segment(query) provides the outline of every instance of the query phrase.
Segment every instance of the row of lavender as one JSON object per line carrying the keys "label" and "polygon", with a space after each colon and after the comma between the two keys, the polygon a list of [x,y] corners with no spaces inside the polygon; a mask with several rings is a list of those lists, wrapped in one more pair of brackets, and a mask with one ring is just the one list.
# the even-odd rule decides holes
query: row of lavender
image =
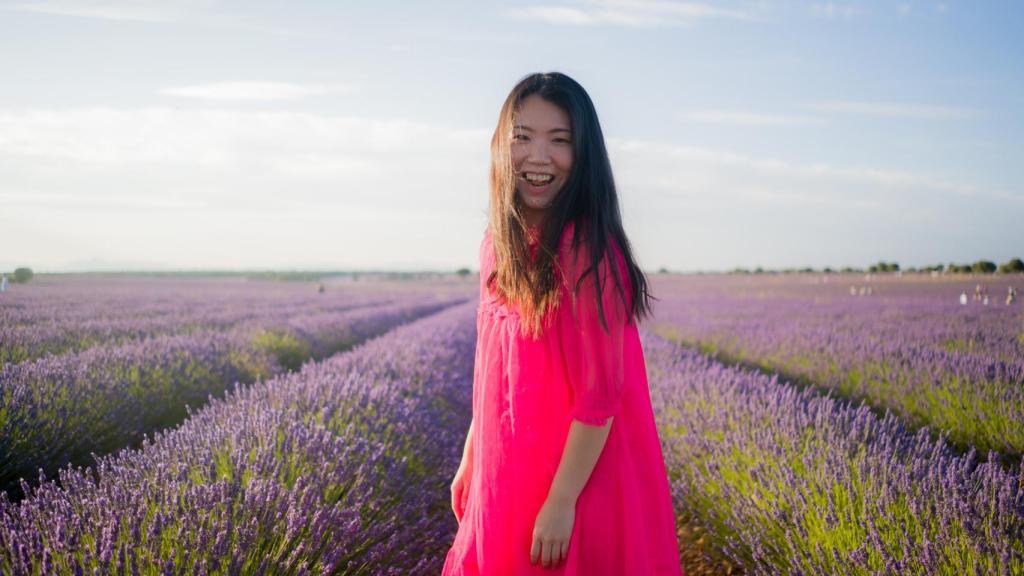
{"label": "row of lavender", "polygon": [[145,434],[179,423],[186,416],[186,406],[201,406],[211,396],[220,395],[235,382],[247,383],[299,367],[306,360],[324,358],[398,325],[456,302],[463,298],[413,293],[393,296],[394,303],[345,309],[330,313],[309,311],[297,316],[295,306],[266,312],[230,330],[200,329],[184,334],[170,334],[45,357],[0,368],[0,488],[19,498],[19,478],[49,477],[66,464],[91,464],[94,454],[106,454],[123,447],[137,445]]}
{"label": "row of lavender", "polygon": [[455,523],[444,497],[458,460],[471,406],[475,305],[462,305],[394,331],[353,350],[287,375],[234,391],[193,414],[181,427],[146,441],[140,449],[100,458],[95,474],[90,469],[62,470],[59,483],[46,482],[18,504],[0,494],[0,572],[7,574],[142,573],[421,574],[436,572]]}
{"label": "row of lavender", "polygon": [[946,433],[950,441],[961,449],[975,448],[984,454],[993,449],[1013,460],[1024,454],[1024,310],[1021,305],[983,305],[975,300],[961,306],[957,295],[974,287],[963,282],[872,278],[872,296],[861,296],[853,282],[864,283],[863,278],[832,278],[831,283],[803,276],[790,278],[692,277],[683,281],[660,279],[655,291],[663,298],[656,310],[657,333],[716,355],[721,359],[754,366],[835,391],[840,396],[864,401],[880,411],[892,410],[913,428],[925,427]]}
{"label": "row of lavender", "polygon": [[914,433],[890,413],[881,419],[867,408],[791,385],[757,371],[726,366],[695,350],[681,347],[645,330],[644,343],[651,389],[678,512],[707,526],[712,544],[748,574],[962,574],[981,575],[1024,574],[1024,466],[1009,471],[992,459],[979,463],[974,450],[959,456],[941,439],[933,439],[924,429]]}
{"label": "row of lavender", "polygon": [[48,277],[16,291],[5,293],[0,300],[0,366],[102,345],[110,345],[168,334],[182,334],[200,330],[224,330],[274,316],[285,318],[296,315],[330,314],[361,306],[384,302],[391,296],[353,284],[332,287],[321,295],[307,283],[249,282],[239,279],[179,278],[178,279],[59,277]]}
{"label": "row of lavender", "polygon": [[[62,472],[63,490],[48,482],[19,505],[0,500],[0,571],[10,574],[159,571],[166,573],[437,573],[454,530],[446,486],[455,470],[470,413],[474,331],[468,304],[397,330],[355,350],[289,375],[236,391],[195,414],[179,429],[156,437],[137,450],[101,459],[97,477],[84,470]],[[728,367],[692,350],[683,349],[645,330],[644,339],[651,391],[679,511],[711,526],[711,541],[749,574],[1024,574],[1024,473],[952,453],[941,440],[907,430],[895,417],[879,418],[866,409],[798,389],[757,372]]]}

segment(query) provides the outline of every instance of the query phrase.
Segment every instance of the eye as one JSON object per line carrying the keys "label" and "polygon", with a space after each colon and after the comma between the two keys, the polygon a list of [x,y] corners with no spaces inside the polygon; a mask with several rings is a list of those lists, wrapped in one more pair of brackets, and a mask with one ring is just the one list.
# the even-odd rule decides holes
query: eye
{"label": "eye", "polygon": [[557,138],[553,141],[563,143],[569,144],[567,143],[571,143],[570,140],[563,138]]}
{"label": "eye", "polygon": [[514,142],[515,141],[526,141],[530,138],[524,134],[514,134],[512,138]]}

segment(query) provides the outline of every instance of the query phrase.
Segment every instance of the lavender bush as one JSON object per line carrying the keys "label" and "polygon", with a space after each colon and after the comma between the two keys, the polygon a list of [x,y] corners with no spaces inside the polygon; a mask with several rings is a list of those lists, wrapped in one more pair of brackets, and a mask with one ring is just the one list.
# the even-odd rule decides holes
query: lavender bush
{"label": "lavender bush", "polygon": [[201,406],[210,395],[219,395],[236,382],[246,383],[283,371],[273,347],[266,347],[262,336],[272,330],[287,335],[303,346],[306,354],[299,362],[324,357],[417,317],[428,314],[458,300],[439,301],[433,296],[405,296],[402,302],[329,314],[309,315],[296,318],[273,317],[260,319],[260,329],[247,325],[228,332],[201,331],[186,335],[161,336],[111,347],[103,347],[0,367],[0,486],[16,495],[19,477],[34,478],[40,468],[46,477],[68,463],[83,464],[92,462],[92,454],[105,454],[121,447],[135,445],[144,434],[182,421],[187,406]]}
{"label": "lavender bush", "polygon": [[[1024,465],[1000,463],[986,445],[1012,454],[1020,416],[1014,411],[1023,319],[1017,309],[948,305],[967,286],[946,282],[932,286],[875,277],[871,298],[849,295],[847,286],[776,277],[758,279],[689,277],[678,283],[658,278],[656,320],[642,329],[652,398],[678,511],[708,528],[706,538],[743,571],[755,574],[1024,574]],[[420,308],[420,315],[466,298],[465,287],[432,294],[415,287],[387,292],[396,303],[353,310],[298,307],[235,319],[230,326],[141,340],[131,345],[210,337],[196,347],[214,356],[179,365],[151,350],[121,371],[166,371],[163,388],[140,392],[143,399],[185,396],[193,364],[221,371],[286,362],[300,370],[235,388],[190,415],[178,428],[143,438],[140,447],[97,458],[95,468],[62,466],[56,480],[41,477],[38,488],[19,483],[28,496],[18,503],[0,493],[0,574],[159,573],[174,574],[436,574],[457,527],[450,509],[448,485],[457,467],[471,412],[475,300],[399,328],[320,362],[309,362],[366,339],[384,309]],[[110,390],[109,399],[75,402],[112,406],[126,423],[164,401],[138,402],[122,388]],[[951,401],[915,413],[901,396],[950,395]],[[54,362],[120,348],[123,343],[44,360]],[[39,359],[3,368],[8,375],[43,363]],[[955,431],[965,452],[954,451],[942,430]],[[144,430],[129,427],[109,437],[138,437]],[[947,423],[969,414],[992,422]],[[75,386],[63,386],[46,398],[74,393]],[[85,412],[66,419],[71,425],[91,418]],[[89,425],[101,431],[103,418],[94,415]],[[758,370],[726,365],[722,360],[751,365]],[[68,439],[45,441],[66,450]],[[788,375],[817,387],[794,386]],[[662,335],[692,345],[684,349]]]}
{"label": "lavender bush", "polygon": [[932,439],[925,429],[913,434],[892,414],[879,418],[868,409],[779,382],[778,377],[726,366],[692,349],[683,349],[648,331],[643,336],[653,400],[678,508],[690,512],[709,528],[709,536],[717,547],[750,574],[1023,574],[1024,562],[1024,466],[1010,472],[992,458],[978,463],[974,452],[957,456],[942,439]]}
{"label": "lavender bush", "polygon": [[[827,283],[820,277],[721,277],[661,279],[655,289],[662,299],[657,305],[655,329],[659,334],[715,355],[725,361],[753,366],[835,391],[838,395],[864,401],[879,411],[892,410],[913,427],[924,427],[943,432],[961,451],[973,447],[983,454],[994,449],[1012,461],[1024,454],[1024,309],[1018,304],[1009,307],[992,299],[988,306],[973,300],[966,306],[959,305],[960,292],[973,292],[973,282],[888,278],[872,278],[872,296],[862,296],[863,277],[834,277]],[[994,294],[1005,293],[1006,280],[1000,280],[991,287]]]}
{"label": "lavender bush", "polygon": [[437,496],[447,492],[448,474],[457,464],[470,404],[475,336],[472,305],[463,305],[397,330],[321,363],[304,365],[302,371],[231,391],[223,400],[215,399],[178,428],[145,441],[142,448],[100,458],[96,470],[67,468],[60,472],[60,483],[44,482],[19,504],[0,494],[0,571],[7,574],[147,573],[330,574],[412,574],[439,570],[438,556],[448,543],[454,518]]}
{"label": "lavender bush", "polygon": [[361,287],[343,286],[318,295],[308,284],[239,281],[235,279],[179,278],[161,279],[129,278],[113,279],[84,277],[66,278],[57,277],[4,294],[0,301],[0,366],[102,345],[110,346],[161,335],[184,334],[204,330],[224,330],[270,317],[288,318],[298,315],[331,314],[362,306],[387,303],[396,297],[387,290],[367,290]]}

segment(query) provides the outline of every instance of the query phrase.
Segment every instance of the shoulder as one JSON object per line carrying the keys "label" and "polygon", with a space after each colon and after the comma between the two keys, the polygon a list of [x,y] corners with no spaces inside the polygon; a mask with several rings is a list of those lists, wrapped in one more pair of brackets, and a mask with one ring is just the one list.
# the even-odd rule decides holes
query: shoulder
{"label": "shoulder", "polygon": [[[567,277],[579,278],[590,266],[590,249],[591,239],[587,236],[585,222],[580,227],[580,232],[578,240],[574,238],[575,234],[575,225],[570,221],[563,229],[559,248],[560,262]],[[605,249],[599,260],[599,266],[602,270],[602,280],[612,267],[614,261],[616,271],[621,275],[628,273],[624,255],[616,239],[610,236],[606,241]]]}
{"label": "shoulder", "polygon": [[567,290],[564,295],[572,299],[579,297],[593,298],[600,291],[599,298],[603,298],[607,304],[612,299],[624,302],[628,310],[631,306],[633,294],[631,283],[630,269],[623,251],[617,240],[613,237],[607,238],[604,250],[594,268],[590,258],[590,240],[582,232],[577,247],[573,248],[571,235],[563,241],[560,265],[562,273],[562,287]]}
{"label": "shoulder", "polygon": [[491,233],[489,227],[485,231],[479,247],[478,256],[478,264],[482,281],[490,274],[494,267],[494,255],[492,243]]}
{"label": "shoulder", "polygon": [[485,230],[479,246],[479,255],[482,260],[487,252],[492,249],[492,239],[490,227],[488,226]]}

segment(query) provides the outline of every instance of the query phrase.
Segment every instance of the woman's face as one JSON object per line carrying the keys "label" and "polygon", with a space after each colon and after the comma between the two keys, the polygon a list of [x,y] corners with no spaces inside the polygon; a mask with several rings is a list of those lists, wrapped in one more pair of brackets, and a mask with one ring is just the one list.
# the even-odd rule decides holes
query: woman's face
{"label": "woman's face", "polygon": [[516,189],[525,210],[527,220],[530,225],[538,225],[542,221],[544,212],[567,181],[574,159],[570,118],[565,110],[533,93],[522,101],[518,116],[514,122],[511,147],[512,163],[516,173]]}

